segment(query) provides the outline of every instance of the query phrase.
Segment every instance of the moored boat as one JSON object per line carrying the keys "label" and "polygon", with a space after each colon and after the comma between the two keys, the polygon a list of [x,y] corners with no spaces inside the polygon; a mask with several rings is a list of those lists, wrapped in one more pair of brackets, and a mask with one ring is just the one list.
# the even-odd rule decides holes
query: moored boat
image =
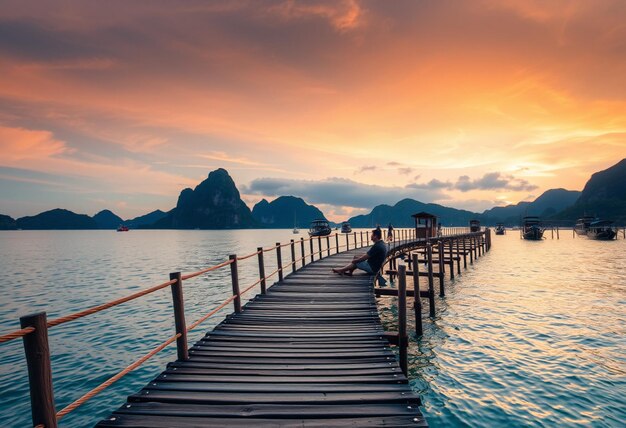
{"label": "moored boat", "polygon": [[119,227],[118,225],[117,232],[125,232],[129,231],[129,228],[128,227],[124,225],[120,225]]}
{"label": "moored boat", "polygon": [[577,220],[577,221],[574,228],[575,232],[580,236],[584,236],[587,235],[591,222],[595,220],[593,216],[587,216],[585,215]]}
{"label": "moored boat", "polygon": [[523,218],[522,233],[523,238],[527,240],[539,240],[543,239],[544,228],[541,223],[538,217],[534,216],[527,216]]}
{"label": "moored boat", "polygon": [[616,239],[617,233],[613,227],[612,228],[613,221],[605,220],[595,220],[590,223],[586,236],[590,239],[599,240],[611,240]]}
{"label": "moored boat", "polygon": [[323,219],[316,219],[311,223],[310,228],[308,232],[310,236],[324,236],[328,235],[332,232],[329,224],[327,220]]}
{"label": "moored boat", "polygon": [[497,235],[503,235],[506,233],[506,229],[503,223],[498,223],[496,224],[495,233]]}
{"label": "moored boat", "polygon": [[341,226],[341,233],[351,233],[352,231],[351,227],[349,223],[350,222],[343,222]]}
{"label": "moored boat", "polygon": [[470,232],[479,232],[480,230],[480,221],[476,219],[472,219],[469,223],[470,227]]}

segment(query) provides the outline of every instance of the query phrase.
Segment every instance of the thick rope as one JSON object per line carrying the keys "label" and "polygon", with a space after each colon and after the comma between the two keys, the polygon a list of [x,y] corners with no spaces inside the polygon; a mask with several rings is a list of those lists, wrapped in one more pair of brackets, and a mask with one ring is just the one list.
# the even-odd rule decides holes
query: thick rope
{"label": "thick rope", "polygon": [[178,333],[171,337],[148,353],[118,373],[84,395],[63,409],[56,413],[56,417],[58,421],[64,416],[74,410],[118,380],[142,364],[147,360],[175,341],[182,335]]}
{"label": "thick rope", "polygon": [[26,327],[26,328],[14,331],[10,333],[0,336],[0,343],[8,342],[9,341],[22,337],[35,331],[35,327]]}
{"label": "thick rope", "polygon": [[252,253],[248,255],[240,257],[237,257],[237,259],[238,261],[245,260],[256,255],[260,254],[263,251],[258,251],[253,253]]}
{"label": "thick rope", "polygon": [[56,326],[66,322],[75,320],[91,314],[96,313],[120,304],[137,298],[161,289],[176,283],[175,279],[169,281],[119,299],[75,313],[73,314],[58,318],[47,322],[47,326],[50,327]]}
{"label": "thick rope", "polygon": [[188,327],[187,328],[187,332],[188,332],[194,329],[203,322],[211,316],[215,314],[220,310],[237,298],[237,295],[233,295],[216,308],[204,316],[199,319]]}
{"label": "thick rope", "polygon": [[214,266],[207,268],[203,270],[186,275],[182,276],[181,279],[185,280],[204,274],[218,269],[225,266],[229,265],[233,263],[233,260],[228,260],[224,262]]}

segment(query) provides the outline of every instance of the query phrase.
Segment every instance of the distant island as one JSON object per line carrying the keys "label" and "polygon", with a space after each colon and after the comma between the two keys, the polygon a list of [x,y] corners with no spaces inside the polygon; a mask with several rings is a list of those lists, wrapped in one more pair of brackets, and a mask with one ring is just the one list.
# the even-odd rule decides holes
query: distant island
{"label": "distant island", "polygon": [[[317,218],[327,219],[322,211],[297,196],[281,196],[270,202],[264,199],[257,203],[252,210],[244,203],[234,182],[226,170],[220,168],[210,173],[195,189],[187,188],[181,191],[176,206],[168,212],[159,210],[131,219],[124,220],[109,210],[100,211],[92,217],[59,208],[16,219],[0,214],[0,230],[87,229],[114,229],[121,224],[137,229],[226,229],[307,227],[310,222]],[[594,173],[586,184],[582,192],[563,189],[550,189],[531,202],[523,202],[503,207],[495,207],[480,213],[462,210],[431,203],[425,203],[411,199],[404,199],[392,206],[383,204],[374,207],[370,213],[353,217],[348,220],[353,227],[369,227],[391,223],[397,227],[412,227],[411,214],[421,211],[426,211],[438,216],[443,225],[467,225],[470,219],[478,219],[484,224],[503,223],[516,226],[523,215],[536,215],[555,222],[572,223],[584,214],[595,215],[626,224],[626,158],[605,170]]]}

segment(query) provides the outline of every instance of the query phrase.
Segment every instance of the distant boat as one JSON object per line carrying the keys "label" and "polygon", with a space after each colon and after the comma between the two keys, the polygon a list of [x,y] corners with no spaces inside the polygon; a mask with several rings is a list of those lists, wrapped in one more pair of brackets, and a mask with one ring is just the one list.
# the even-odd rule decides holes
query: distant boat
{"label": "distant boat", "polygon": [[321,219],[316,219],[311,223],[310,228],[308,232],[310,236],[327,236],[332,232],[329,224],[327,220]]}
{"label": "distant boat", "polygon": [[576,224],[574,228],[575,232],[580,236],[586,236],[588,233],[589,228],[592,221],[594,221],[594,217],[592,216],[583,216],[577,220]]}
{"label": "distant boat", "polygon": [[471,220],[470,219],[469,225],[470,223],[470,232],[479,232],[480,230],[480,221],[475,219]]}
{"label": "distant boat", "polygon": [[589,239],[600,240],[611,240],[616,239],[617,233],[612,226],[613,221],[605,220],[599,220],[595,219],[597,220],[591,222],[588,227],[587,236]]}
{"label": "distant boat", "polygon": [[341,233],[351,233],[352,231],[351,227],[349,223],[350,222],[343,222],[341,228]]}
{"label": "distant boat", "polygon": [[121,225],[117,228],[117,232],[125,232],[129,231],[129,228],[127,226]]}
{"label": "distant boat", "polygon": [[523,238],[527,240],[539,240],[543,239],[544,228],[541,223],[538,217],[534,216],[527,216],[523,218],[522,233]]}
{"label": "distant boat", "polygon": [[505,228],[503,223],[497,223],[495,230],[495,234],[498,235],[504,235],[506,232],[506,228]]}

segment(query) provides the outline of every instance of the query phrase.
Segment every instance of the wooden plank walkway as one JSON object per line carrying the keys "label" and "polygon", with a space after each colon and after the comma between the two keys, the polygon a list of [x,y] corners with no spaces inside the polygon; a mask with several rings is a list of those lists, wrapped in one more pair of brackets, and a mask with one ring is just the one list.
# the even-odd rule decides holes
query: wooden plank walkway
{"label": "wooden plank walkway", "polygon": [[241,313],[230,315],[190,349],[189,360],[170,363],[165,370],[139,392],[128,397],[128,401],[96,426],[103,427],[354,427],[370,426],[423,427],[427,424],[418,407],[421,400],[410,388],[384,335],[376,305],[372,276],[361,273],[350,277],[333,275],[329,268],[348,263],[356,253],[363,253],[366,249],[358,249],[324,258],[291,274],[245,305]]}

